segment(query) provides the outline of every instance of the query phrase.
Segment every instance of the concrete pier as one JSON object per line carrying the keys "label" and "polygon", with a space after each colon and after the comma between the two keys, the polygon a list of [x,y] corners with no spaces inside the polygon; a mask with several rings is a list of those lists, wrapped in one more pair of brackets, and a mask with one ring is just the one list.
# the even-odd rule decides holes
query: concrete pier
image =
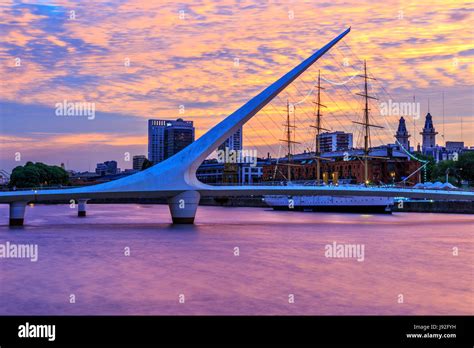
{"label": "concrete pier", "polygon": [[88,200],[86,199],[79,199],[78,202],[78,217],[86,217],[87,203]]}
{"label": "concrete pier", "polygon": [[194,222],[195,216],[200,199],[200,195],[198,191],[185,191],[173,197],[168,199],[168,203],[172,217],[173,223],[178,224],[193,224]]}
{"label": "concrete pier", "polygon": [[23,226],[25,213],[27,202],[19,202],[18,201],[10,203],[10,214],[9,225],[12,226]]}

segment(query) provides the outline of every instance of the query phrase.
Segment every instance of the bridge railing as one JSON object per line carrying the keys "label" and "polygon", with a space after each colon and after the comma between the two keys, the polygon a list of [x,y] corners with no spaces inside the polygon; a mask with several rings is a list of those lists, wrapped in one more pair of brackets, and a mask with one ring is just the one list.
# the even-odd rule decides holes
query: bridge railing
{"label": "bridge railing", "polygon": [[293,181],[289,183],[281,181],[262,181],[264,182],[244,183],[204,183],[210,186],[233,186],[237,187],[242,186],[300,186],[327,187],[346,187],[356,189],[360,188],[361,189],[373,188],[380,189],[392,189],[396,188],[401,189],[429,191],[447,191],[474,192],[474,188],[450,188],[452,189],[444,188],[428,188],[430,187],[415,188],[411,186],[407,186],[394,184],[369,185],[363,184],[343,184],[339,185],[329,184],[318,184],[314,181]]}
{"label": "bridge railing", "polygon": [[[278,187],[287,186],[300,186],[323,187],[349,187],[355,189],[364,189],[368,188],[385,189],[395,189],[393,188],[429,191],[446,191],[448,189],[438,188],[426,188],[428,187],[417,188],[393,184],[377,185],[355,184],[344,184],[340,185],[328,184],[318,184],[314,181],[305,181],[301,180],[299,181],[293,181],[289,183],[282,181],[266,181],[250,183],[203,183],[212,186],[232,186],[236,187],[247,186],[280,186]],[[93,186],[94,184],[84,185],[66,186],[62,185],[48,186],[42,186],[26,188],[11,188],[7,186],[0,186],[0,192],[13,192],[18,191],[22,192],[31,191],[40,191],[51,190],[66,189],[79,188],[87,186]],[[451,191],[470,192],[474,192],[474,188],[458,188],[454,189],[449,189]]]}
{"label": "bridge railing", "polygon": [[35,191],[54,190],[63,189],[67,189],[78,188],[86,186],[91,186],[95,184],[91,184],[91,185],[68,186],[64,185],[50,186],[42,186],[23,188],[14,188],[6,186],[0,187],[0,192],[14,192]]}

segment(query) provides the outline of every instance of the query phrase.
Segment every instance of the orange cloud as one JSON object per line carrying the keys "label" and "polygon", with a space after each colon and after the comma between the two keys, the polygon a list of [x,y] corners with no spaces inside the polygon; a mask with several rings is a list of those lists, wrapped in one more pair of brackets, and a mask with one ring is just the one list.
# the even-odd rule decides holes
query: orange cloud
{"label": "orange cloud", "polygon": [[[472,24],[472,12],[464,1],[433,0],[428,7],[423,2],[391,0],[377,3],[339,0],[323,3],[313,2],[205,1],[190,1],[185,4],[136,0],[114,5],[106,3],[87,4],[67,2],[54,14],[56,21],[52,29],[42,22],[49,17],[44,10],[40,16],[32,4],[15,13],[7,4],[0,19],[9,26],[0,48],[0,73],[9,84],[2,86],[1,96],[2,100],[49,105],[63,99],[96,102],[100,111],[136,115],[145,118],[178,118],[195,119],[198,136],[288,70],[347,26],[352,25],[351,34],[290,88],[261,112],[250,122],[246,132],[247,145],[266,146],[276,153],[283,128],[286,100],[299,101],[314,84],[318,68],[328,80],[339,82],[360,71],[360,59],[368,59],[370,73],[378,78],[371,91],[386,99],[383,88],[402,101],[410,100],[413,94],[420,95],[462,90],[461,101],[446,110],[446,119],[453,122],[449,129],[451,139],[460,138],[459,115],[463,114],[467,121],[473,118],[469,89],[460,87],[472,86],[472,36],[465,31]],[[325,82],[324,100],[328,107],[324,119],[329,128],[358,132],[352,121],[362,118],[361,101],[353,94],[362,90],[361,79],[355,79],[344,87],[335,87]],[[118,146],[146,143],[147,138],[95,133],[70,136],[50,136],[47,141],[54,146],[96,143]],[[304,130],[313,120],[313,95],[298,108],[296,119],[302,150],[312,143],[314,133]],[[394,141],[388,129],[374,135],[374,142]],[[465,140],[473,146],[472,128],[465,122]],[[375,103],[371,112],[376,122],[382,123]],[[439,126],[441,111],[438,103],[433,113]],[[14,60],[19,53],[22,59],[22,67],[14,67]],[[78,17],[71,21],[67,15],[72,8]],[[185,106],[184,116],[178,113],[180,104]],[[397,116],[388,121],[396,129]],[[350,66],[344,67],[343,62],[347,57]]]}

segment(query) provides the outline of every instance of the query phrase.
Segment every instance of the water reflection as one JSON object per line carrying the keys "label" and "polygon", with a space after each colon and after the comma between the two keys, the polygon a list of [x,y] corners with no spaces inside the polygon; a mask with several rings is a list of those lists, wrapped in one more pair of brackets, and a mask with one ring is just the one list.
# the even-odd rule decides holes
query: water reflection
{"label": "water reflection", "polygon": [[[36,263],[18,259],[0,259],[0,314],[358,314],[472,314],[472,256],[473,251],[472,230],[474,219],[471,215],[437,214],[404,214],[363,216],[354,214],[279,212],[258,208],[199,207],[195,225],[172,225],[167,206],[103,205],[90,205],[87,219],[77,219],[75,210],[63,205],[51,206],[36,205],[28,208],[25,228],[12,229],[7,226],[8,206],[0,206],[0,243],[37,243],[40,257]],[[352,258],[325,258],[325,246],[334,242],[364,245],[364,262]],[[295,294],[295,304],[288,303],[288,294]],[[76,295],[76,304],[69,304],[70,293]],[[179,293],[186,297],[184,305],[178,302]],[[453,246],[459,249],[458,257],[453,255]],[[405,303],[396,302],[401,293]],[[240,256],[233,254],[237,246]]]}

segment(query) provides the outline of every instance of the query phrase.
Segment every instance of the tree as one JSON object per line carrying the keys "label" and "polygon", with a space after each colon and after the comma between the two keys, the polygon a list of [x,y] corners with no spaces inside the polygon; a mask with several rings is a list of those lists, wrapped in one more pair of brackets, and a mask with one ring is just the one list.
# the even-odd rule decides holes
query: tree
{"label": "tree", "polygon": [[446,173],[449,173],[449,182],[455,185],[460,185],[459,178],[456,174],[458,170],[456,166],[456,161],[450,160],[444,160],[446,161],[441,161],[436,164],[433,168],[432,175],[432,181],[436,182],[437,181],[442,182],[446,182]]}
{"label": "tree", "polygon": [[31,162],[27,162],[24,166],[19,166],[14,169],[11,174],[9,186],[21,188],[36,187],[46,185],[67,185],[69,182],[69,175],[63,168],[56,166],[50,166],[39,162],[35,163]]}
{"label": "tree", "polygon": [[468,152],[463,152],[459,157],[458,161],[456,161],[456,166],[458,170],[460,177],[464,180],[466,180],[470,182],[470,184],[474,186],[474,152],[470,151]]}
{"label": "tree", "polygon": [[446,182],[446,173],[448,173],[448,179],[451,184],[460,186],[463,179],[469,182],[471,186],[474,186],[474,152],[467,151],[460,154],[457,160],[447,160],[436,163],[432,157],[425,156],[417,153],[415,157],[429,161],[427,168],[427,180],[434,182],[438,181],[442,182]]}

